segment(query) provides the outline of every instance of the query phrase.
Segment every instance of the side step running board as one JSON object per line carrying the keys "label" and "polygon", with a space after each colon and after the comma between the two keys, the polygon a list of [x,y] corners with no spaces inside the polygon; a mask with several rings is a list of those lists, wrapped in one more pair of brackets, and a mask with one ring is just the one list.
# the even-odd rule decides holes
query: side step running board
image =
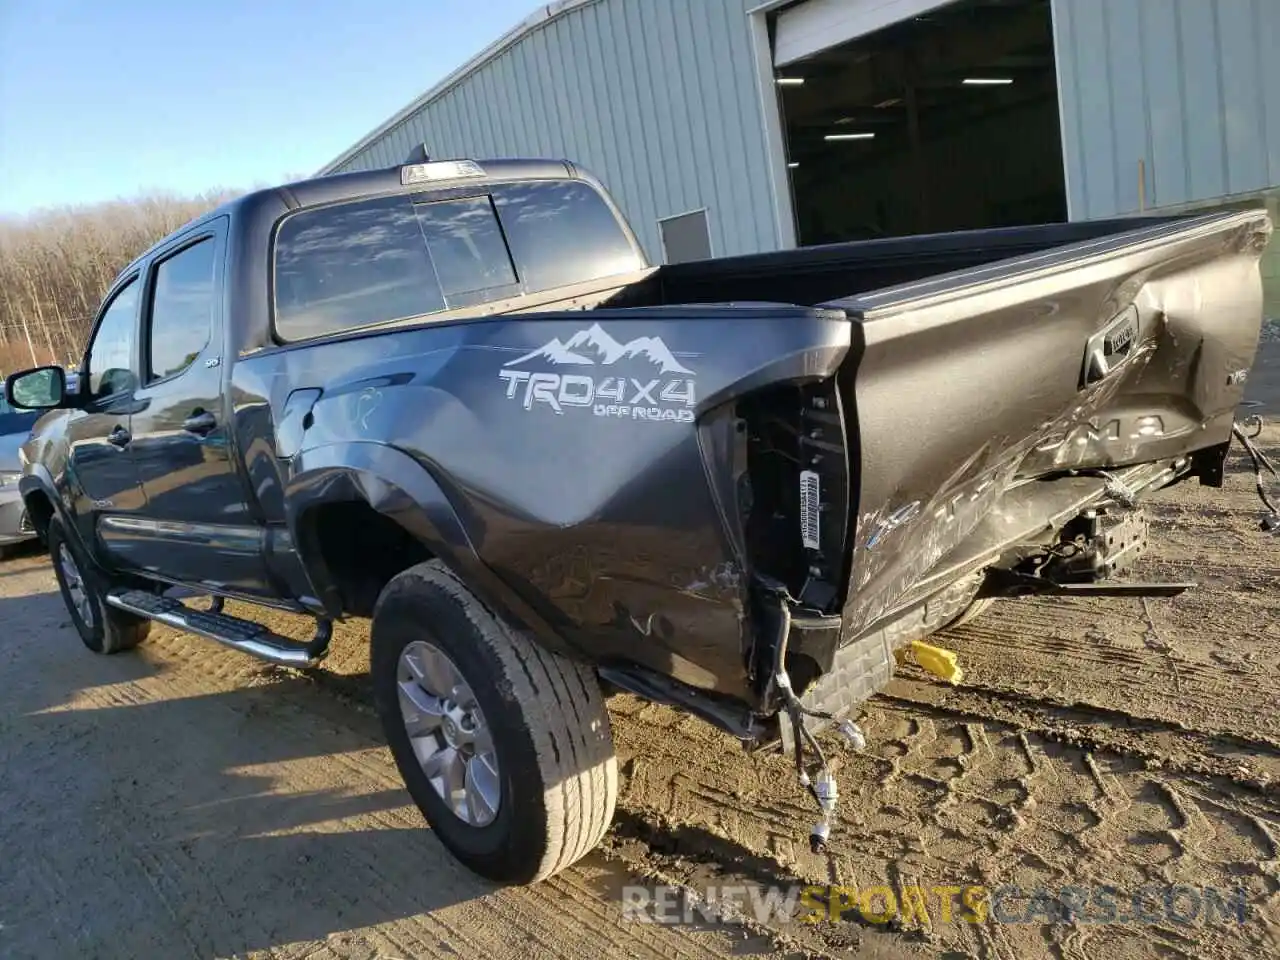
{"label": "side step running board", "polygon": [[106,598],[107,603],[116,608],[217,642],[275,664],[298,668],[315,667],[327,655],[332,629],[331,621],[319,619],[315,637],[306,645],[275,634],[263,625],[231,616],[221,612],[222,605],[216,597],[211,611],[200,611],[186,606],[178,600],[139,590],[123,590],[110,592]]}

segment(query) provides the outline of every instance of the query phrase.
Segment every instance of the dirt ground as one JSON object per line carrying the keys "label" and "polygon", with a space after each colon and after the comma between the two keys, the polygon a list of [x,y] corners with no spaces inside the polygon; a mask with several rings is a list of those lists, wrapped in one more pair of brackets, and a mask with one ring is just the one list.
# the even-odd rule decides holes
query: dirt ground
{"label": "dirt ground", "polygon": [[[1142,573],[1151,579],[1196,580],[1201,587],[1170,600],[1004,600],[983,618],[937,638],[959,654],[966,681],[953,689],[909,664],[860,719],[870,743],[859,755],[827,743],[839,766],[842,811],[827,857],[810,854],[805,840],[814,815],[782,756],[746,754],[730,739],[693,719],[623,696],[611,702],[624,783],[615,824],[602,848],[569,872],[531,889],[497,890],[453,864],[407,800],[368,704],[366,623],[342,624],[323,672],[302,676],[159,627],[136,653],[104,659],[85,652],[71,630],[46,561],[34,553],[0,566],[0,956],[13,957],[521,958],[834,956],[1031,958],[1273,957],[1280,954],[1280,539],[1260,532],[1252,475],[1237,452],[1224,490],[1181,484],[1151,502],[1154,547]],[[853,889],[980,885],[986,892],[1113,888],[1123,918],[1133,890],[1149,889],[1154,914],[1126,922],[1056,922],[1011,898],[1008,915],[970,924],[926,899],[928,913],[880,924],[855,910],[834,924],[710,920],[674,926],[622,922],[621,887],[660,880],[700,892],[715,884],[836,884]],[[1257,410],[1280,417],[1280,341],[1267,342],[1250,393]],[[1213,887],[1242,913],[1210,919],[1202,901]],[[1262,447],[1280,462],[1280,428],[1268,429]],[[280,616],[272,626],[295,634],[306,625]]]}

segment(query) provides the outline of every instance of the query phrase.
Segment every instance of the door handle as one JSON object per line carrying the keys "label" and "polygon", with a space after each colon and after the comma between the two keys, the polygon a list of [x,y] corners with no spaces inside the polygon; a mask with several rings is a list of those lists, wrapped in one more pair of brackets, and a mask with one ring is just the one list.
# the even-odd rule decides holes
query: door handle
{"label": "door handle", "polygon": [[183,429],[188,432],[202,436],[209,434],[217,427],[217,420],[213,413],[207,412],[194,413],[183,422]]}
{"label": "door handle", "polygon": [[117,425],[109,434],[107,438],[108,442],[117,447],[122,448],[128,446],[132,439],[130,432],[122,426]]}

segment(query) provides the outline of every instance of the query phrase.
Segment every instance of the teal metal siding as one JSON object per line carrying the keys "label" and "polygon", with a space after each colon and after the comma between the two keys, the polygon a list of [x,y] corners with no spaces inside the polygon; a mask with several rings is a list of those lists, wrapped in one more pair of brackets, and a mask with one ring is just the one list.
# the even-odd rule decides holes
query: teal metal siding
{"label": "teal metal siding", "polygon": [[1280,84],[1273,61],[1280,48],[1280,3],[1275,0],[1053,0],[1068,192],[1072,218],[1081,219],[1135,212],[1140,206],[1140,163],[1144,164],[1146,208],[1169,207],[1257,192],[1280,184]]}
{"label": "teal metal siding", "polygon": [[662,260],[658,219],[707,208],[714,254],[728,255],[774,249],[780,244],[770,199],[766,147],[747,13],[759,0],[600,0],[571,8],[543,24],[445,90],[336,168],[341,172],[400,163],[414,143],[425,142],[434,157],[564,157],[596,173],[618,201],[654,263]]}

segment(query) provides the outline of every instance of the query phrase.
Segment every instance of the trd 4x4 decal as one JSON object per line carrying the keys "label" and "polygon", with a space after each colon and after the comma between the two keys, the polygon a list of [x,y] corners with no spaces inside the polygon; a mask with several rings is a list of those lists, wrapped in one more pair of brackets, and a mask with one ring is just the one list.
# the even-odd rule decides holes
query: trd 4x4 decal
{"label": "trd 4x4 decal", "polygon": [[[597,323],[577,332],[563,342],[557,337],[533,351],[506,363],[498,375],[506,385],[506,398],[520,402],[527,411],[542,403],[561,416],[568,409],[587,408],[596,416],[637,420],[693,423],[696,398],[694,371],[682,364],[659,337],[638,337],[623,344],[611,336]],[[598,376],[593,372],[562,373],[538,367],[614,368],[607,376]]]}

